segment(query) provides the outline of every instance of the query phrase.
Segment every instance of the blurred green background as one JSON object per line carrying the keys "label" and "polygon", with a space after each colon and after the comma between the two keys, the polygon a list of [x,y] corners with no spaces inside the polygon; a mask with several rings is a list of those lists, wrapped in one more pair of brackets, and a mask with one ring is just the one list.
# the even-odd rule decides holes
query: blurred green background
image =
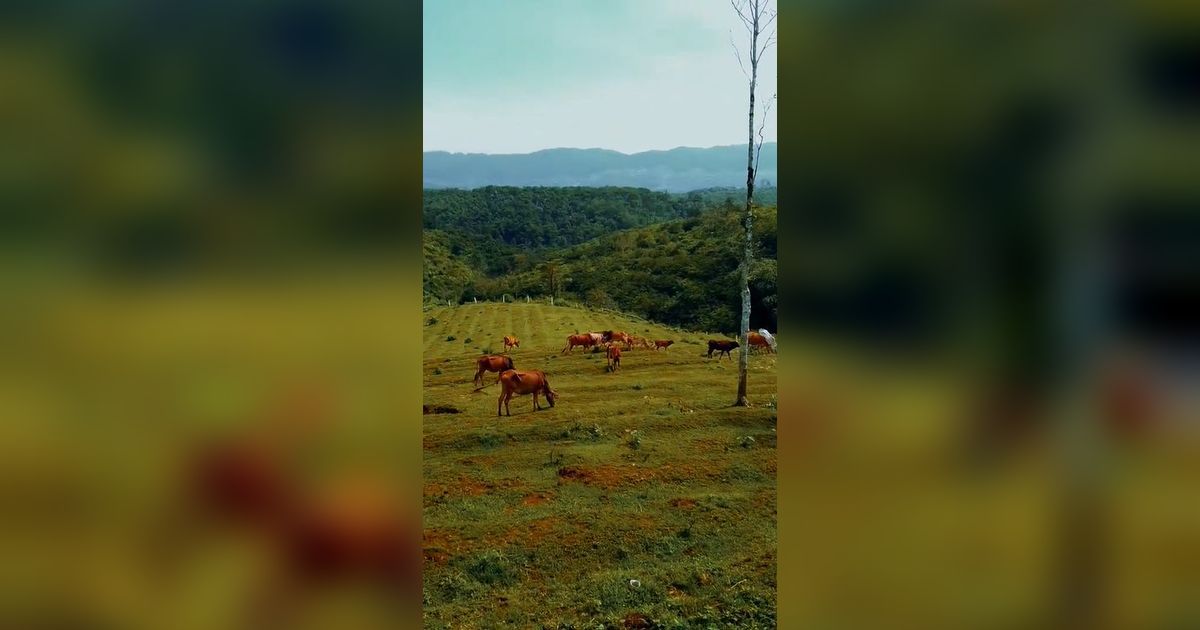
{"label": "blurred green background", "polygon": [[1197,4],[1185,2],[883,1],[782,2],[780,35],[780,334],[801,334],[822,341],[827,354],[783,357],[793,387],[780,386],[780,556],[782,624],[789,627],[1188,627],[1200,622],[1199,512],[1185,489],[1197,482],[1194,460],[1200,449],[1200,402],[1196,398],[1200,271],[1200,53]]}
{"label": "blurred green background", "polygon": [[[4,568],[0,570],[0,624],[9,627],[354,627],[414,625],[419,611],[420,357],[407,338],[420,330],[420,5],[412,2],[214,1],[99,1],[4,2],[0,15],[0,291],[0,406]],[[275,505],[274,513],[244,512],[245,505]]]}

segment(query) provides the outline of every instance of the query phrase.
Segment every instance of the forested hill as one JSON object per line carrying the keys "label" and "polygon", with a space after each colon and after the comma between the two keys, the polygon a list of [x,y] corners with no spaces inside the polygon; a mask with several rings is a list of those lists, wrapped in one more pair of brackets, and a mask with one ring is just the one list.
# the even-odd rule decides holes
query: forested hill
{"label": "forested hill", "polygon": [[[558,296],[594,307],[616,308],[657,321],[695,329],[730,332],[735,328],[740,307],[737,272],[739,208],[729,204],[689,218],[606,234],[583,244],[531,254],[510,252],[502,255],[511,272],[490,277],[480,268],[486,265],[479,250],[443,231],[426,231],[426,293],[437,299],[498,299],[502,296],[548,296],[553,285]],[[752,326],[776,330],[776,216],[775,206],[756,208],[755,229],[758,259],[752,271]]]}
{"label": "forested hill", "polygon": [[[628,154],[602,149],[555,148],[524,154],[502,154],[450,153],[442,151],[425,152],[423,156],[423,179],[425,188],[473,188],[491,185],[504,186],[630,186],[662,191],[681,192],[714,187],[736,187],[745,185],[746,145],[730,145],[706,148],[679,148]],[[762,146],[759,182],[765,185],[777,180],[777,144],[772,142]]]}
{"label": "forested hill", "polygon": [[663,221],[694,216],[702,211],[706,203],[700,196],[680,196],[638,188],[530,187],[487,187],[471,190],[425,190],[423,204],[424,228],[458,233],[477,242],[491,242],[529,249],[570,246],[617,231]]}

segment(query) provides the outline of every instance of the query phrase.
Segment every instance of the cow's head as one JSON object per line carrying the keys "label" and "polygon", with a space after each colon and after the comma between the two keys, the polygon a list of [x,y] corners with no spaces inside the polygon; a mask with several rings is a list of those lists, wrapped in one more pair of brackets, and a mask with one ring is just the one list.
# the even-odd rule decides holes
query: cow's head
{"label": "cow's head", "polygon": [[545,398],[549,403],[551,407],[554,407],[557,396],[557,393],[549,387],[547,382],[545,389]]}

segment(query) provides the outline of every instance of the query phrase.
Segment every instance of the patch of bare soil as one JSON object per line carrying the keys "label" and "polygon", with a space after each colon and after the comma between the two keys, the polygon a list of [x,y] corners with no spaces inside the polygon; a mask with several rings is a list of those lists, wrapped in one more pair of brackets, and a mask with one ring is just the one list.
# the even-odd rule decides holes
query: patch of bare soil
{"label": "patch of bare soil", "polygon": [[461,410],[455,407],[447,405],[423,405],[423,415],[434,414],[454,414],[461,413]]}
{"label": "patch of bare soil", "polygon": [[553,495],[549,493],[537,492],[525,496],[522,500],[522,505],[527,506],[534,506],[543,504],[553,499]]}
{"label": "patch of bare soil", "polygon": [[622,465],[607,465],[590,467],[582,466],[569,466],[558,469],[559,484],[572,480],[598,487],[609,489],[631,486],[654,481],[669,482],[690,482],[699,479],[719,479],[724,472],[718,467],[704,463],[681,463],[677,462],[656,467],[645,467],[634,464]]}
{"label": "patch of bare soil", "polygon": [[463,551],[463,541],[454,531],[436,530],[431,529],[423,531],[423,555],[425,563],[441,566],[446,564],[452,556]]}
{"label": "patch of bare soil", "polygon": [[508,479],[493,481],[474,479],[463,475],[456,480],[445,483],[430,483],[425,485],[423,493],[425,497],[444,496],[448,497],[477,496],[500,490],[507,490],[522,487],[525,483],[516,479]]}

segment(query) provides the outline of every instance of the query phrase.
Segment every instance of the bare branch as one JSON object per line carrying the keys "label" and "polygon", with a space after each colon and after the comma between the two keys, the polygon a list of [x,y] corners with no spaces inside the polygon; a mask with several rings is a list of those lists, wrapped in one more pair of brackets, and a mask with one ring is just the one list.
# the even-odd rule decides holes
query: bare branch
{"label": "bare branch", "polygon": [[766,51],[770,46],[777,44],[777,40],[773,32],[772,35],[768,37],[763,45],[758,52],[759,59]]}
{"label": "bare branch", "polygon": [[752,22],[746,15],[743,10],[743,6],[745,5],[745,0],[730,0],[730,4],[743,22],[744,24],[748,25]]}
{"label": "bare branch", "polygon": [[771,11],[765,22],[761,26],[760,30],[765,31],[776,19],[778,15],[778,11]]}
{"label": "bare branch", "polygon": [[731,28],[730,30],[730,42],[743,74],[748,82],[750,81],[750,77],[746,70],[744,63],[740,54],[740,51],[733,39]]}

